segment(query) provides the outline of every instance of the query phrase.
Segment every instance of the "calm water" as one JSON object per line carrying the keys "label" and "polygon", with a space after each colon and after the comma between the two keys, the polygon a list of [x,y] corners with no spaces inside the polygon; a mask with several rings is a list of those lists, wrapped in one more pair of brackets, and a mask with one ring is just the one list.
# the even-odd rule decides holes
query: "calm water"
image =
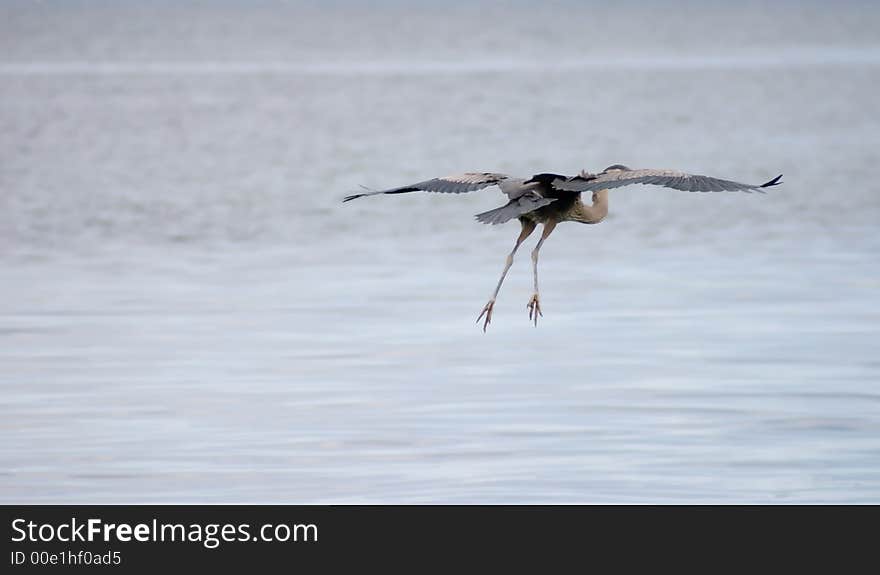
{"label": "calm water", "polygon": [[[880,502],[880,187],[875,176],[880,157],[880,7],[875,3],[625,3],[619,4],[434,3],[370,5],[223,2],[201,5],[21,1],[0,6],[0,501],[29,502]],[[338,202],[359,184],[383,188],[465,170],[574,172],[617,164],[676,168],[754,183],[784,173],[785,184],[766,194],[692,194],[643,186],[612,191],[610,217],[597,227],[565,223],[544,245],[540,269],[544,318],[536,329],[526,319],[532,278],[525,249],[509,275],[487,335],[473,323],[495,283],[519,226],[482,227],[471,216],[502,203],[495,189],[462,196],[415,194]]]}

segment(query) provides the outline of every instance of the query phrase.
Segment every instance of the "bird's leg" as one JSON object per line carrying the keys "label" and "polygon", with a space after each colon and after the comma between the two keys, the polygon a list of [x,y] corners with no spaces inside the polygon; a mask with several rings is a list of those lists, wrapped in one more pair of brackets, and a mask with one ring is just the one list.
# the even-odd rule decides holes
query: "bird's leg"
{"label": "bird's leg", "polygon": [[539,299],[538,275],[537,268],[539,251],[544,241],[552,232],[556,225],[556,221],[552,220],[548,220],[544,224],[541,237],[536,246],[532,252],[531,256],[533,264],[534,282],[534,292],[527,306],[529,310],[529,318],[537,327],[538,315],[543,316],[540,306]]}
{"label": "bird's leg", "polygon": [[485,321],[483,327],[484,333],[491,320],[492,312],[494,304],[503,282],[513,262],[514,255],[521,244],[534,230],[536,226],[536,223],[526,220],[521,220],[522,229],[513,249],[507,257],[505,266],[497,285],[489,301],[484,307],[477,319],[478,324],[485,314]]}

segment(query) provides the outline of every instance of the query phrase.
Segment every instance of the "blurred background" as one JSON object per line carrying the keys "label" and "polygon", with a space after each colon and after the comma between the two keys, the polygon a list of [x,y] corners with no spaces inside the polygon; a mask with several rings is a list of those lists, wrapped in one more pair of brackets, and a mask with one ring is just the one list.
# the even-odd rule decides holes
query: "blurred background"
{"label": "blurred background", "polygon": [[[374,2],[117,2],[0,1],[0,390],[0,500],[7,502],[525,503],[880,502],[880,186],[875,175],[880,156],[880,4],[868,1]],[[610,216],[598,226],[561,225],[541,250],[542,320],[536,328],[527,321],[532,237],[513,266],[485,335],[474,322],[494,286],[520,226],[483,226],[471,217],[506,200],[495,188],[462,196],[415,194],[339,202],[361,184],[383,189],[461,171],[558,172],[597,171],[612,163],[677,169],[757,184],[784,172],[784,183],[765,194],[693,194],[642,185],[612,191]]]}

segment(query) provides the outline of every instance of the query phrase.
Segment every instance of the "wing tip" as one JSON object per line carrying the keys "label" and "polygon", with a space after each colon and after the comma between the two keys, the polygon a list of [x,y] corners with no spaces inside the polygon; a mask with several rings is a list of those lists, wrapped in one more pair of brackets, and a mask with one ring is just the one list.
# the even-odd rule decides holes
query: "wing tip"
{"label": "wing tip", "polygon": [[782,183],[784,183],[780,181],[783,175],[781,174],[771,180],[760,185],[759,188],[764,188],[774,186]]}
{"label": "wing tip", "polygon": [[375,190],[361,184],[359,187],[366,191],[365,192],[356,194],[352,194],[344,197],[342,201],[343,203],[366,196],[375,195],[381,192]]}

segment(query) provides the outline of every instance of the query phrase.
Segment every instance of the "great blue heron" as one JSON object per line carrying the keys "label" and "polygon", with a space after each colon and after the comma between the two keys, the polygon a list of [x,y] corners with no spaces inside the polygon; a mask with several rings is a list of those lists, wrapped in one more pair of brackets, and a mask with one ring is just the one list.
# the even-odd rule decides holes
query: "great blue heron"
{"label": "great blue heron", "polygon": [[[534,292],[527,306],[530,320],[537,325],[538,315],[543,316],[539,300],[537,264],[540,247],[558,223],[569,221],[590,224],[600,223],[608,214],[608,189],[634,184],[652,184],[680,190],[706,192],[724,191],[763,192],[763,188],[779,185],[782,174],[761,185],[752,185],[665,169],[632,169],[616,163],[596,175],[583,171],[572,177],[551,173],[539,173],[528,179],[514,178],[501,173],[473,172],[436,178],[411,185],[350,195],[344,198],[344,202],[366,196],[382,194],[397,194],[418,191],[449,193],[471,192],[495,185],[510,198],[506,205],[474,216],[479,222],[496,225],[518,217],[522,227],[513,249],[507,257],[504,269],[492,296],[477,318],[477,324],[484,317],[483,332],[491,321],[494,304],[517,250],[540,222],[543,226],[541,237],[531,255],[534,279]],[[592,192],[592,206],[585,205],[580,198],[582,192]]]}

